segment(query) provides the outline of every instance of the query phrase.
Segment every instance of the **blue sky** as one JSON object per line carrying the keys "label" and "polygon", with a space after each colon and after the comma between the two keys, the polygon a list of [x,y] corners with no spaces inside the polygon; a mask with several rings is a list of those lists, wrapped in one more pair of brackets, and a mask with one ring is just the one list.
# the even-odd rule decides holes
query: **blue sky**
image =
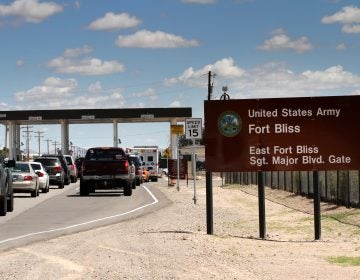
{"label": "blue sky", "polygon": [[[108,0],[104,1],[82,0],[19,0],[5,1],[0,2],[0,110],[90,108],[187,107],[193,107],[193,117],[203,117],[203,100],[207,98],[207,72],[211,70],[215,74],[213,98],[218,99],[222,93],[222,87],[227,86],[231,99],[360,94],[360,2],[341,0],[141,0]],[[145,124],[126,124],[120,123],[119,133],[123,146],[144,145],[157,145],[163,148],[169,146],[169,123]],[[112,125],[72,125],[70,129],[70,139],[75,146],[85,147],[104,145],[112,145]],[[46,151],[46,139],[60,142],[60,125],[46,126],[33,126],[32,131],[42,131],[41,150]],[[4,128],[0,127],[0,146],[4,145]],[[31,147],[37,152],[36,137],[31,138]]]}

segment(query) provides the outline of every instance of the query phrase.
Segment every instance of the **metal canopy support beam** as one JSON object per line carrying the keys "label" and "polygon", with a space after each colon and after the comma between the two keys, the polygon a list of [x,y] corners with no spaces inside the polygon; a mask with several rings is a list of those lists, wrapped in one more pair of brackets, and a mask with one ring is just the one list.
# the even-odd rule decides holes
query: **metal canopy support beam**
{"label": "metal canopy support beam", "polygon": [[172,134],[171,131],[171,125],[176,125],[177,123],[176,119],[171,119],[170,125],[170,129],[171,149],[171,157],[172,159],[176,159],[178,158],[177,153],[178,142],[177,138],[177,134]]}
{"label": "metal canopy support beam", "polygon": [[15,127],[16,134],[15,135],[15,156],[17,160],[21,160],[22,159],[21,150],[21,129],[19,124],[16,124]]}
{"label": "metal canopy support beam", "polygon": [[63,154],[69,154],[69,125],[67,120],[63,119],[61,121],[61,150]]}
{"label": "metal canopy support beam", "polygon": [[9,122],[9,159],[16,160],[16,123],[14,122]]}
{"label": "metal canopy support beam", "polygon": [[113,145],[114,147],[118,147],[119,142],[118,139],[118,124],[117,120],[114,119],[113,122]]}

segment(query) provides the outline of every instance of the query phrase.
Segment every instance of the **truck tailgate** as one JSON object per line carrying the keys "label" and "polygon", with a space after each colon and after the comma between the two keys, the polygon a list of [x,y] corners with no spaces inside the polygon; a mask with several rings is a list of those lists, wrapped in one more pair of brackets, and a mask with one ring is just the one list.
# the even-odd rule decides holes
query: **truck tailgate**
{"label": "truck tailgate", "polygon": [[109,175],[124,174],[128,174],[128,162],[125,160],[115,160],[111,161],[107,160],[105,161],[97,160],[95,161],[87,161],[85,165],[84,163],[83,170],[83,175]]}

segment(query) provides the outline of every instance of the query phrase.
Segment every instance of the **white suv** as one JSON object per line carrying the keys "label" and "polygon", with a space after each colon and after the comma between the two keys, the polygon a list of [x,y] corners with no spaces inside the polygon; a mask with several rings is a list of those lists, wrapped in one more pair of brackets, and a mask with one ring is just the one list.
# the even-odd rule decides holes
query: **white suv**
{"label": "white suv", "polygon": [[68,168],[70,171],[70,179],[72,183],[76,183],[77,181],[78,176],[78,172],[77,167],[76,167],[74,158],[70,155],[64,155],[65,159],[66,159]]}

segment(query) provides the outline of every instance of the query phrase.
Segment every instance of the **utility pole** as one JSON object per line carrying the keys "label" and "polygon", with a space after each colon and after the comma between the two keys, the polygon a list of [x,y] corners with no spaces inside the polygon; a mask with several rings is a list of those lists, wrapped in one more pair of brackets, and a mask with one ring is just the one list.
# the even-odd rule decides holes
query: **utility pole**
{"label": "utility pole", "polygon": [[[207,234],[212,235],[213,233],[213,200],[212,179],[212,173],[207,171],[206,172],[206,200],[207,230]],[[210,101],[212,96],[213,84],[211,80],[212,78],[212,74],[210,70],[208,73],[208,100]]]}
{"label": "utility pole", "polygon": [[57,154],[57,145],[60,145],[60,143],[55,140],[56,141],[53,141],[54,150],[55,152],[53,153]]}
{"label": "utility pole", "polygon": [[38,156],[40,157],[41,150],[40,139],[44,137],[40,135],[44,133],[43,131],[35,131],[34,133],[36,134],[35,137],[38,138]]}
{"label": "utility pole", "polygon": [[47,139],[43,141],[47,142],[47,154],[50,154],[49,145],[49,143],[53,140],[49,139]]}
{"label": "utility pole", "polygon": [[27,160],[31,159],[30,158],[30,137],[31,139],[30,133],[34,132],[30,130],[32,127],[33,126],[26,125],[26,127],[22,127],[25,129],[25,135],[24,135],[26,139],[26,146],[27,156]]}

